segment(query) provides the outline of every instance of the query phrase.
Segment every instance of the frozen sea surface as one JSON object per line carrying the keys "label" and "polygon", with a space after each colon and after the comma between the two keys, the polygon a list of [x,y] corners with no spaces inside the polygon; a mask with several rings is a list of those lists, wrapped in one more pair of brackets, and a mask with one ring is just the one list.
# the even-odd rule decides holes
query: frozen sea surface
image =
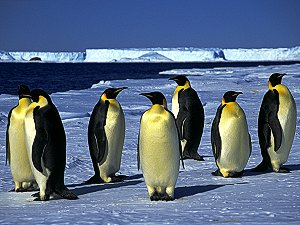
{"label": "frozen sea surface", "polygon": [[[134,224],[218,224],[222,223],[237,224],[300,224],[300,120],[298,115],[296,134],[290,156],[286,166],[293,170],[287,174],[266,173],[260,174],[250,172],[249,169],[260,163],[261,158],[257,134],[257,122],[258,112],[262,98],[267,89],[267,82],[270,74],[276,72],[284,72],[288,74],[283,78],[283,83],[289,87],[296,101],[299,116],[300,96],[300,65],[244,68],[228,68],[163,72],[160,79],[123,80],[119,81],[101,82],[88,89],[55,93],[51,97],[61,113],[67,136],[67,166],[65,172],[65,181],[69,188],[79,196],[79,200],[70,201],[56,197],[47,202],[32,202],[31,193],[21,193],[7,192],[14,187],[9,167],[5,165],[5,133],[7,122],[7,114],[11,107],[17,103],[17,96],[7,95],[0,95],[0,213],[0,224]],[[150,101],[137,94],[157,90],[164,93],[170,106],[172,94],[176,85],[163,76],[169,73],[187,75],[193,87],[198,93],[204,105],[206,118],[204,131],[199,152],[205,156],[205,161],[201,162],[190,160],[185,161],[185,169],[181,168],[175,192],[175,201],[169,202],[151,202],[148,197],[147,190],[141,172],[137,170],[137,139],[141,114],[150,107]],[[117,97],[123,108],[126,119],[126,136],[122,159],[120,174],[129,176],[121,183],[94,185],[80,184],[94,174],[89,154],[87,140],[87,128],[90,114],[104,89],[108,87],[124,87],[130,87]],[[246,113],[253,147],[252,154],[247,165],[245,175],[241,178],[231,178],[213,177],[211,174],[216,168],[210,145],[210,131],[212,121],[223,94],[228,90],[243,91],[243,95],[239,96],[237,100]]]}

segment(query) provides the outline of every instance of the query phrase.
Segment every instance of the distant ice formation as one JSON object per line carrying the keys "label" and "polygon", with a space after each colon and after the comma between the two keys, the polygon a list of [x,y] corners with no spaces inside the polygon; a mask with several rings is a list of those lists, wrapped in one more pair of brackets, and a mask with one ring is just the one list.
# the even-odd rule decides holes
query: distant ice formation
{"label": "distant ice formation", "polygon": [[242,49],[244,48],[234,49],[206,48],[138,48],[116,49],[88,49],[84,52],[10,52],[0,51],[0,62],[8,62],[13,61],[22,62],[26,62],[35,57],[39,57],[43,62],[201,62],[224,61],[292,61],[290,60],[300,61],[300,46],[290,48],[272,48],[250,49]]}

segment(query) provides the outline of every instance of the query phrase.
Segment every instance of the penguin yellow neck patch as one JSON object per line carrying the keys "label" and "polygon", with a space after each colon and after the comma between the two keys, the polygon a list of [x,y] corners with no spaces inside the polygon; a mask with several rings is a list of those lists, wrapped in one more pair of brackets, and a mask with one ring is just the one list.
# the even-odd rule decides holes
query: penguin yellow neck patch
{"label": "penguin yellow neck patch", "polygon": [[106,93],[103,93],[101,96],[101,100],[105,101],[106,100],[108,99]]}
{"label": "penguin yellow neck patch", "polygon": [[39,99],[38,104],[40,107],[44,107],[44,106],[48,105],[48,102],[46,98],[42,96],[39,96]]}

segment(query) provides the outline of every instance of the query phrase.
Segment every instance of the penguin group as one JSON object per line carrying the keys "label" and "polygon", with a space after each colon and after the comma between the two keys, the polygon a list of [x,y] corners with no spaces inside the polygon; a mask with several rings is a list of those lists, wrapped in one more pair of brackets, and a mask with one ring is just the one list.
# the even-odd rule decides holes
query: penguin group
{"label": "penguin group", "polygon": [[[197,93],[186,76],[180,75],[169,79],[177,83],[172,99],[172,107],[171,112],[167,106],[167,101],[163,93],[156,91],[139,94],[150,100],[152,106],[141,115],[137,149],[137,160],[138,168],[142,170],[150,201],[169,201],[174,200],[174,192],[180,168],[180,161],[184,169],[184,160],[189,159],[204,161],[204,157],[198,153],[205,122],[203,105]],[[20,85],[18,89],[19,103],[9,111],[6,138],[6,159],[9,163],[15,186],[13,190],[17,192],[39,190],[34,196],[36,201],[44,201],[49,200],[51,195],[56,194],[66,199],[78,199],[77,195],[71,192],[64,184],[64,174],[66,163],[66,137],[63,124],[58,111],[48,94],[43,89],[35,89],[31,91],[26,85]],[[258,117],[258,137],[263,161],[252,171],[261,172],[269,169],[275,172],[290,172],[282,165],[287,161],[292,145],[295,134],[296,124],[296,106],[295,101],[289,89],[282,82],[283,73],[274,73],[269,77],[268,86],[269,90],[265,94],[262,101]],[[93,176],[87,180],[84,184],[122,182],[122,177],[116,175],[120,168],[125,135],[125,117],[121,105],[116,99],[119,93],[128,88],[126,87],[105,89],[91,114],[87,131],[89,151],[94,172]],[[213,120],[211,128],[211,147],[217,169],[211,175],[226,177],[241,177],[250,157],[252,149],[251,141],[245,112],[237,102],[237,97],[244,93],[230,90],[224,93]]]}

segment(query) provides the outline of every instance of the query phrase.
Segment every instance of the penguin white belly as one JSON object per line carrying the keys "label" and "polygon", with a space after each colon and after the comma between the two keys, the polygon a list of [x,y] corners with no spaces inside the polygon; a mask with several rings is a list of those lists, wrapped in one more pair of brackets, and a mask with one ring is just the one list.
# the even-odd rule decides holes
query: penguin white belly
{"label": "penguin white belly", "polygon": [[[31,168],[37,183],[40,189],[40,195],[41,199],[45,196],[46,184],[47,180],[47,176],[37,170],[34,165],[32,159],[32,148],[36,133],[35,125],[33,115],[33,107],[29,106],[25,119],[25,124],[24,122],[25,128],[25,139],[27,151]],[[48,173],[48,177],[50,173],[43,165],[43,161],[42,164],[43,172]]]}
{"label": "penguin white belly", "polygon": [[275,171],[279,171],[280,168],[282,164],[283,164],[287,161],[292,145],[295,133],[296,127],[296,107],[295,102],[291,94],[287,95],[279,95],[279,100],[280,104],[279,105],[278,118],[280,122],[282,129],[282,142],[280,147],[276,153],[274,150],[274,137],[271,131],[271,146],[268,150],[268,151],[271,161],[272,166]]}
{"label": "penguin white belly", "polygon": [[122,151],[124,142],[125,134],[125,120],[123,111],[119,103],[115,102],[115,105],[111,104],[108,109],[105,128],[105,131],[107,139],[108,149],[107,154],[105,157],[105,161],[99,166],[100,172],[100,177],[106,182],[110,182],[109,176],[113,175],[119,171],[121,162]]}
{"label": "penguin white belly", "polygon": [[174,115],[176,119],[179,112],[179,108],[178,95],[178,91],[175,91],[173,96],[172,99],[172,112]]}
{"label": "penguin white belly", "polygon": [[178,145],[179,141],[175,124],[171,119],[171,115],[166,119],[165,117],[155,116],[151,118],[150,114],[146,112],[143,117],[141,123],[140,133],[139,148],[141,165],[146,185],[155,188],[160,187],[164,188],[169,187],[174,187],[176,183],[178,177],[179,171],[179,154]]}
{"label": "penguin white belly", "polygon": [[221,154],[219,160],[217,162],[221,172],[223,175],[229,172],[239,172],[243,171],[248,161],[250,154],[249,137],[248,128],[245,115],[241,109],[238,114],[239,115],[227,114],[225,108],[222,113],[222,116],[220,121],[219,128],[221,139],[222,146],[221,149]]}
{"label": "penguin white belly", "polygon": [[16,113],[17,107],[12,112],[10,120],[10,126],[8,132],[10,142],[10,163],[11,171],[13,178],[15,182],[31,182],[35,180],[31,169],[29,160],[26,148],[24,133],[24,122],[26,110],[22,110],[21,112]]}

